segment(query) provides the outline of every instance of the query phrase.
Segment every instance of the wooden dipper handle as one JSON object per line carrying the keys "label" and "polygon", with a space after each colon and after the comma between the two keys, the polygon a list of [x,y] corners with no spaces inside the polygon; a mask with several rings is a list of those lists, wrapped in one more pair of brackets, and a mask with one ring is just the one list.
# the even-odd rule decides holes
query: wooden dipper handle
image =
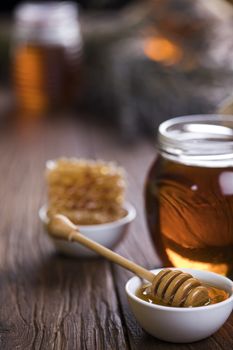
{"label": "wooden dipper handle", "polygon": [[152,283],[155,277],[153,273],[149,271],[137,264],[123,257],[118,254],[86,237],[78,231],[78,227],[71,222],[68,218],[63,215],[57,214],[50,221],[48,225],[49,233],[56,238],[63,239],[71,241],[75,241],[97,253],[109,260],[132,272],[142,278]]}
{"label": "wooden dipper handle", "polygon": [[205,305],[209,299],[207,287],[201,286],[201,282],[188,274],[178,270],[171,270],[167,269],[161,270],[156,276],[152,273],[144,268],[125,258],[105,247],[84,236],[78,231],[78,227],[71,222],[66,216],[56,214],[49,222],[48,227],[49,232],[53,237],[71,241],[75,241],[99,254],[109,260],[132,272],[142,278],[152,283],[152,294],[156,295],[160,299],[167,305],[179,307],[180,306],[185,306],[185,307]]}

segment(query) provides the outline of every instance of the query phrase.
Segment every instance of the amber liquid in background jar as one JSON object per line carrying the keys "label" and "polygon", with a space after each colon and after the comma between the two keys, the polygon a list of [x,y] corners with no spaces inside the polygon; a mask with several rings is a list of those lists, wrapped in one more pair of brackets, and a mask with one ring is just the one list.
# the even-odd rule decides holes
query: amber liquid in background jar
{"label": "amber liquid in background jar", "polygon": [[17,106],[22,112],[42,113],[69,107],[74,101],[77,94],[80,83],[81,63],[81,41],[76,7],[71,3],[54,3],[35,4],[31,3],[20,5],[15,12],[15,27],[14,40],[12,50],[12,74]]}
{"label": "amber liquid in background jar", "polygon": [[218,117],[214,116],[184,117],[182,123],[176,117],[166,130],[162,128],[161,133],[166,133],[160,137],[160,148],[159,155],[149,172],[146,184],[146,210],[149,229],[156,248],[165,266],[186,267],[205,269],[225,275],[232,276],[233,268],[233,154],[233,116]]}

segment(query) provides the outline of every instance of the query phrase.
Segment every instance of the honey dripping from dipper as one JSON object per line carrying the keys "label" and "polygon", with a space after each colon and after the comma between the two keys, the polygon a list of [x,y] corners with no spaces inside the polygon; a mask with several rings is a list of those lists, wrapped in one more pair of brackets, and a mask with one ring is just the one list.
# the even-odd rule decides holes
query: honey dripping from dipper
{"label": "honey dripping from dipper", "polygon": [[224,301],[229,297],[229,293],[224,290],[200,281],[189,274],[178,270],[173,270],[165,269],[160,271],[152,284],[143,284],[137,291],[137,297],[150,303],[164,306],[177,307],[194,307],[212,305]]}

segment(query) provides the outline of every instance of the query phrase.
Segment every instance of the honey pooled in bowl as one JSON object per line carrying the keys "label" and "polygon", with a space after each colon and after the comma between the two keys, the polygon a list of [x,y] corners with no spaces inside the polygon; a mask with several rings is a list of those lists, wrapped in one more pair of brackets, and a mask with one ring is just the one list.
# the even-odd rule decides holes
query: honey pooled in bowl
{"label": "honey pooled in bowl", "polygon": [[90,225],[107,223],[115,221],[125,216],[127,212],[123,207],[125,196],[125,187],[126,189],[125,174],[123,168],[117,166],[113,163],[109,162],[80,159],[70,159],[62,158],[55,161],[48,161],[46,175],[48,190],[48,216],[51,217],[56,214],[62,214],[68,217],[74,224],[81,225]]}
{"label": "honey pooled in bowl", "polygon": [[[151,284],[144,284],[138,288],[137,293],[136,291],[136,296],[141,299],[152,304],[162,305],[163,306],[172,306],[166,303],[151,292]],[[225,300],[229,297],[229,293],[222,289],[217,288],[214,286],[204,283],[202,285],[207,288],[209,296],[209,300],[208,301],[204,306],[215,304],[221,302]],[[184,307],[182,304],[180,307]]]}

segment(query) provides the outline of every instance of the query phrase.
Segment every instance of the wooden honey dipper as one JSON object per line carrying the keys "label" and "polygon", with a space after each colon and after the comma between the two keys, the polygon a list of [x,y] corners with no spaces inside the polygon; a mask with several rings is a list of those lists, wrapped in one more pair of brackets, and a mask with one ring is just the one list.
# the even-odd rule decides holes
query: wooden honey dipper
{"label": "wooden honey dipper", "polygon": [[188,307],[203,306],[209,302],[208,288],[202,286],[200,281],[191,275],[178,270],[163,269],[156,275],[137,264],[125,258],[105,247],[87,238],[79,232],[78,227],[71,222],[66,216],[57,214],[51,218],[48,224],[48,230],[50,235],[56,238],[62,239],[70,241],[75,241],[94,251],[109,260],[129,270],[138,276],[150,282],[151,284],[151,293],[156,296],[167,305],[177,307],[181,306]]}

